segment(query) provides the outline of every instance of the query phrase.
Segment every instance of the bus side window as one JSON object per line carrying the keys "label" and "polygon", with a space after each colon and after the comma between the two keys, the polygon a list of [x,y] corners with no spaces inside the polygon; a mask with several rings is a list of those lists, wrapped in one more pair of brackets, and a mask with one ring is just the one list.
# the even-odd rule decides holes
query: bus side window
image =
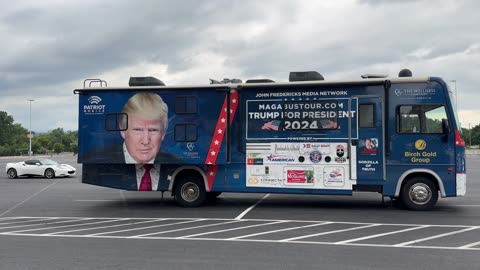
{"label": "bus side window", "polygon": [[198,112],[198,97],[196,96],[176,96],[174,110],[176,114],[197,114]]}
{"label": "bus side window", "polygon": [[127,130],[128,126],[128,115],[125,113],[110,113],[106,115],[105,122],[105,129],[108,131],[122,131]]}
{"label": "bus side window", "polygon": [[427,104],[425,105],[403,105],[398,107],[397,114],[397,132],[406,134],[411,133],[416,133],[431,134],[442,133],[442,119],[447,119],[445,108],[443,105],[431,104]]}
{"label": "bus side window", "polygon": [[359,122],[359,127],[362,128],[374,128],[375,126],[374,117],[375,113],[375,109],[374,104],[360,104],[359,107],[359,118],[358,116]]}
{"label": "bus side window", "polygon": [[195,124],[176,124],[174,128],[174,137],[176,142],[196,142],[198,137],[198,126]]}
{"label": "bus side window", "polygon": [[403,106],[400,106],[397,112],[397,117],[398,121],[397,130],[400,133],[416,133],[420,132],[420,117],[418,106],[406,105]]}
{"label": "bus side window", "polygon": [[447,117],[446,112],[444,106],[431,106],[425,111],[426,127],[426,133],[441,133],[443,132],[442,123],[442,119],[447,119]]}

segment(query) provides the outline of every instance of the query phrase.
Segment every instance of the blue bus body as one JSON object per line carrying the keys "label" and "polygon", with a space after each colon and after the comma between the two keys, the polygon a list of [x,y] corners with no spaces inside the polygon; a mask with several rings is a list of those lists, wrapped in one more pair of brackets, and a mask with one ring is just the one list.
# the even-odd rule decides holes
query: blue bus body
{"label": "blue bus body", "polygon": [[430,209],[435,205],[438,195],[445,197],[463,196],[466,191],[465,147],[460,135],[460,129],[447,84],[440,78],[411,78],[387,78],[350,81],[313,81],[278,83],[220,84],[197,86],[141,86],[121,88],[103,87],[85,87],[74,91],[79,96],[79,128],[78,161],[83,166],[82,183],[126,190],[138,190],[138,185],[135,164],[127,164],[108,159],[108,150],[101,150],[124,144],[118,124],[123,106],[130,97],[140,92],[157,93],[168,105],[168,127],[160,149],[176,158],[154,160],[160,166],[157,191],[170,191],[183,206],[195,206],[223,192],[351,195],[353,191],[375,191],[391,198],[400,198],[409,209],[422,210]]}

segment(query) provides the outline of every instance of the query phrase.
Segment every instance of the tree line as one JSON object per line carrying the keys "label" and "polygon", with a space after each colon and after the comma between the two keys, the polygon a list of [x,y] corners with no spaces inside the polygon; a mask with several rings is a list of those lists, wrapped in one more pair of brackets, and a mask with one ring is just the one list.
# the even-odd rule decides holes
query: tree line
{"label": "tree line", "polygon": [[477,148],[480,144],[480,124],[469,129],[463,128],[462,127],[462,132],[461,136],[463,140],[464,138],[465,144],[465,145],[470,146],[477,146]]}
{"label": "tree line", "polygon": [[[0,156],[27,155],[30,147],[29,132],[28,130],[17,123],[15,123],[13,117],[4,111],[0,111]],[[78,143],[78,131],[64,131],[63,128],[57,128],[42,134],[38,134],[32,131],[32,150],[33,154],[49,154],[67,152],[77,153]]]}

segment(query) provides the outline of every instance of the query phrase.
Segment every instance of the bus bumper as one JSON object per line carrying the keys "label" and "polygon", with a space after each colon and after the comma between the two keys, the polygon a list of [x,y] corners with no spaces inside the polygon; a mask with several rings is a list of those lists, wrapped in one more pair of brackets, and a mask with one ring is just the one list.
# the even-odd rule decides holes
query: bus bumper
{"label": "bus bumper", "polygon": [[457,173],[456,176],[456,192],[457,196],[465,196],[466,192],[466,174],[464,173]]}

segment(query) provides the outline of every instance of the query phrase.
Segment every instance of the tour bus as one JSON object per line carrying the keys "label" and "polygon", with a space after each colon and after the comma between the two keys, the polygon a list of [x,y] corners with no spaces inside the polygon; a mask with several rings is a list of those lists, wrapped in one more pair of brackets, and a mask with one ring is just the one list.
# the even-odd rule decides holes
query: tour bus
{"label": "tour bus", "polygon": [[[204,85],[169,86],[154,77],[130,77],[129,87],[109,87],[105,81],[98,79],[86,79],[82,89],[73,90],[79,96],[79,115],[78,162],[83,164],[82,183],[124,190],[150,190],[170,193],[180,206],[195,207],[226,192],[337,195],[352,195],[354,191],[377,192],[394,200],[399,200],[408,210],[431,210],[439,198],[464,196],[466,192],[466,177],[465,146],[451,92],[445,81],[437,77],[412,77],[410,70],[404,69],[396,76],[363,75],[355,80],[326,80],[317,72],[291,72],[288,82],[278,82],[268,79],[214,81]],[[134,109],[129,105],[138,96],[143,96]]]}

